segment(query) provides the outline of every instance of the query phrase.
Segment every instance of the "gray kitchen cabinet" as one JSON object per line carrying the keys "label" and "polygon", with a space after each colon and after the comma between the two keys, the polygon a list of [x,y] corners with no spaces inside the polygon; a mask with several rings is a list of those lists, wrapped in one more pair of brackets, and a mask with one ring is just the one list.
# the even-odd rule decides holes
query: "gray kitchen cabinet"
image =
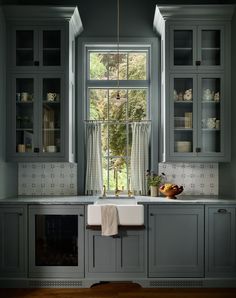
{"label": "gray kitchen cabinet", "polygon": [[101,235],[101,231],[87,230],[87,239],[86,276],[89,277],[107,278],[112,277],[146,277],[146,248],[145,238],[146,233],[145,230],[133,230],[128,228],[123,230],[121,230],[118,235],[109,237]]}
{"label": "gray kitchen cabinet", "polygon": [[[220,25],[223,23],[218,24],[217,22],[206,22],[202,21],[192,22],[182,22],[182,20],[176,23],[173,21],[170,25],[168,31],[170,38],[169,50],[170,58],[170,69],[174,71],[189,70],[201,71],[204,70],[208,71],[212,70],[217,71],[224,69],[225,53],[225,40],[227,28],[226,24]],[[183,25],[180,25],[181,21]],[[211,25],[207,24],[211,23]]]}
{"label": "gray kitchen cabinet", "polygon": [[84,278],[84,206],[69,206],[61,205],[33,206],[29,206],[29,277],[67,278],[69,277],[80,278]]}
{"label": "gray kitchen cabinet", "polygon": [[7,96],[8,110],[7,125],[9,134],[14,138],[7,138],[8,144],[7,157],[8,161],[32,161],[66,161],[73,162],[75,158],[75,144],[73,140],[75,136],[74,112],[75,90],[75,39],[82,29],[82,25],[77,7],[23,6],[3,6],[7,24],[7,57],[8,61],[7,74]]}
{"label": "gray kitchen cabinet", "polygon": [[43,26],[41,22],[36,22],[30,26],[25,23],[21,22],[17,24],[12,23],[8,28],[9,36],[9,49],[11,49],[10,55],[8,57],[8,64],[10,67],[20,71],[24,71],[27,69],[28,71],[39,70],[45,71],[46,70],[62,70],[65,65],[65,48],[64,46],[66,43],[65,26],[58,24],[53,26],[47,25]]}
{"label": "gray kitchen cabinet", "polygon": [[229,156],[229,146],[225,146],[229,141],[229,135],[227,132],[229,129],[229,122],[226,116],[230,113],[225,94],[224,85],[224,77],[222,73],[206,74],[200,74],[176,73],[170,75],[170,93],[172,96],[167,104],[170,112],[169,123],[169,128],[166,133],[170,140],[167,144],[166,152],[169,152],[169,158],[176,161],[191,161],[196,158],[200,158],[206,161],[216,161],[214,160],[223,161]]}
{"label": "gray kitchen cabinet", "polygon": [[205,263],[205,272],[206,277],[236,277],[236,210],[235,206],[214,205],[216,206],[206,206],[205,234],[205,244],[206,242],[205,251],[206,258]]}
{"label": "gray kitchen cabinet", "polygon": [[0,208],[0,277],[27,277],[27,206],[3,206],[3,204]]}
{"label": "gray kitchen cabinet", "polygon": [[166,206],[162,205],[149,205],[149,243],[149,277],[204,277],[204,207],[191,205],[183,206],[170,205]]}
{"label": "gray kitchen cabinet", "polygon": [[162,5],[156,7],[154,22],[154,27],[161,38],[162,61],[161,66],[162,97],[161,101],[162,109],[162,128],[163,140],[160,160],[168,162],[224,162],[230,160],[230,122],[231,82],[230,64],[231,50],[231,19],[234,10],[234,6],[204,5],[192,5],[176,6]]}

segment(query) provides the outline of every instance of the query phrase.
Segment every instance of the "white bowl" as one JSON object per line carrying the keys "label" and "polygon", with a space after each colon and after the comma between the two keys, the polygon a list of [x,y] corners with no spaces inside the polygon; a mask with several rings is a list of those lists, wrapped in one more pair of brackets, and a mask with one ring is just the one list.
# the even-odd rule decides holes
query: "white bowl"
{"label": "white bowl", "polygon": [[50,145],[46,147],[46,151],[52,153],[56,152],[57,150],[56,146],[52,145]]}

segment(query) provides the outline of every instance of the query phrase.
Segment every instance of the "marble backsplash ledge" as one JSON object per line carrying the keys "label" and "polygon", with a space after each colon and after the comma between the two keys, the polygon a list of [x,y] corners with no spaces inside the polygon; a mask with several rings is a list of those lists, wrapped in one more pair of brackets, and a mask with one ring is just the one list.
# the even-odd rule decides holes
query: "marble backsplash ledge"
{"label": "marble backsplash ledge", "polygon": [[183,185],[184,189],[183,194],[186,195],[218,195],[219,191],[219,184],[218,163],[159,163],[159,173],[165,173],[167,182],[174,183],[174,184]]}
{"label": "marble backsplash ledge", "polygon": [[18,168],[18,195],[77,195],[77,164],[73,163],[19,163]]}

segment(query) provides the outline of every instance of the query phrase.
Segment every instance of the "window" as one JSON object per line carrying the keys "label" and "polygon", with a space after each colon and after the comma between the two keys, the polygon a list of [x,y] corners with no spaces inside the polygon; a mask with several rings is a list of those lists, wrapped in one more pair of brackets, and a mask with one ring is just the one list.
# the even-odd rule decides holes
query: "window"
{"label": "window", "polygon": [[[115,174],[115,170],[118,170],[118,189],[126,191],[129,187],[130,173],[130,161],[132,134],[131,131],[131,122],[145,120],[149,119],[149,93],[150,86],[149,63],[150,51],[149,47],[121,47],[118,55],[116,47],[96,47],[88,47],[86,52],[87,58],[86,90],[87,94],[87,119],[101,121],[102,125],[102,150],[103,172],[103,181],[108,191],[114,191],[116,187]],[[120,99],[115,98],[119,87]],[[119,66],[119,81],[118,78],[118,64]]]}

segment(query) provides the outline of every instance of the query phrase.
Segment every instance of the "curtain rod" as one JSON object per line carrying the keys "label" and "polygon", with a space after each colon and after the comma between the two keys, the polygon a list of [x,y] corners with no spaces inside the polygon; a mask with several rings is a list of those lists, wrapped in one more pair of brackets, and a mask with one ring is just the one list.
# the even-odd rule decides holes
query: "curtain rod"
{"label": "curtain rod", "polygon": [[91,123],[107,123],[116,124],[131,123],[136,123],[134,122],[140,123],[144,123],[151,122],[151,120],[139,120],[133,121],[135,120],[131,121],[128,120],[124,121],[120,121],[104,120],[84,120],[84,122]]}

